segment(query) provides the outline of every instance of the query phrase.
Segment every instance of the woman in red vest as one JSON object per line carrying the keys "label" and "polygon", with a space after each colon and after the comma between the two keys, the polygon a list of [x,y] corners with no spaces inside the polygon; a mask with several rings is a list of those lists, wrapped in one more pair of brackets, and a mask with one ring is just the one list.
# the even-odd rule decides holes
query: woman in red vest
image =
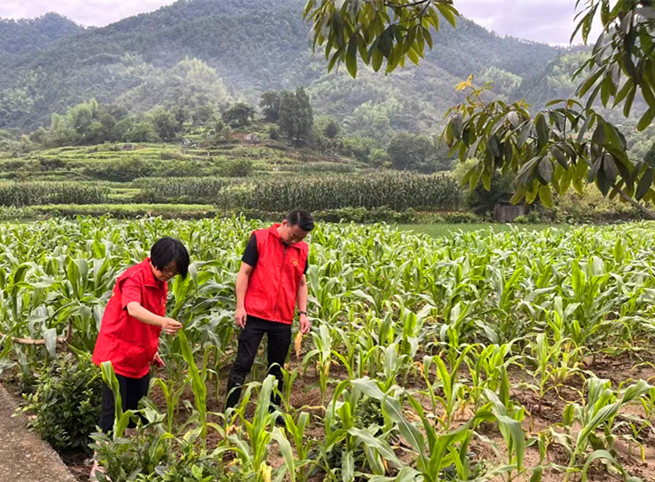
{"label": "woman in red vest", "polygon": [[[112,294],[104,313],[93,356],[93,362],[99,366],[106,361],[111,361],[119,383],[123,410],[137,409],[139,400],[147,395],[149,386],[149,373],[151,364],[164,365],[158,354],[159,337],[162,330],[169,335],[175,335],[182,327],[181,323],[165,316],[168,287],[167,282],[178,274],[186,278],[189,262],[189,255],[183,244],[175,239],[166,237],[158,240],[151,248],[151,255],[140,263],[129,268],[118,277]],[[103,402],[99,426],[106,433],[112,430],[114,422],[114,397],[110,388],[105,384],[103,388]],[[92,470],[92,477],[98,469],[96,461]]]}
{"label": "woman in red vest", "polygon": [[[226,408],[234,407],[239,401],[242,385],[250,371],[263,335],[268,336],[268,358],[269,372],[278,379],[278,389],[282,390],[283,376],[280,368],[285,364],[291,342],[291,326],[297,305],[299,315],[300,329],[303,334],[309,333],[311,325],[307,315],[307,304],[308,292],[305,274],[307,269],[308,247],[303,240],[314,227],[312,216],[309,212],[295,210],[290,212],[281,224],[274,224],[271,228],[253,231],[244,253],[236,284],[237,303],[235,317],[236,324],[242,329],[239,339],[237,356],[228,378]],[[276,396],[273,401],[278,406],[280,401]]]}

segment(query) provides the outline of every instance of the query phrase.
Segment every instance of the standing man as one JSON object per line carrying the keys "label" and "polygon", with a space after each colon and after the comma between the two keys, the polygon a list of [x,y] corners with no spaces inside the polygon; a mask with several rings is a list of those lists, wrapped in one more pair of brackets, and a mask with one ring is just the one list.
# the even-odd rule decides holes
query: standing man
{"label": "standing man", "polygon": [[[242,258],[242,263],[236,283],[236,294],[237,302],[235,320],[238,327],[242,329],[239,339],[237,356],[228,378],[226,408],[237,406],[241,392],[241,387],[250,371],[263,335],[268,334],[268,357],[269,373],[278,379],[278,389],[282,390],[283,378],[281,368],[285,363],[291,343],[291,326],[297,305],[299,316],[300,330],[304,335],[312,328],[307,315],[308,292],[305,273],[308,265],[308,245],[302,241],[314,227],[314,221],[310,213],[298,210],[290,211],[281,224],[275,224],[269,228],[253,231]],[[272,403],[279,405],[279,397],[274,397]]]}

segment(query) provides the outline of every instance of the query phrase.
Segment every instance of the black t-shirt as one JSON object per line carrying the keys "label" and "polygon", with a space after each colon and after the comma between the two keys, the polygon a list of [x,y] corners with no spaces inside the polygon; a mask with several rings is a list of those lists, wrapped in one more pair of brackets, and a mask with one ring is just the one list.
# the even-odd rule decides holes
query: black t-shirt
{"label": "black t-shirt", "polygon": [[[257,241],[255,236],[256,235],[252,234],[242,256],[242,261],[249,265],[254,267],[258,261],[259,253],[258,255]],[[308,268],[308,260],[306,260],[304,271],[305,275]]]}

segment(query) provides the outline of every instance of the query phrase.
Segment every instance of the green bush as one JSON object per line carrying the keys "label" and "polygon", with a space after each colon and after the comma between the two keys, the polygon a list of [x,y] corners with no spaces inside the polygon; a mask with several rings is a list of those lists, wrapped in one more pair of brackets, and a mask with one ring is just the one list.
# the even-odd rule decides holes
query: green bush
{"label": "green bush", "polygon": [[587,185],[581,194],[572,189],[558,199],[557,207],[559,220],[571,223],[607,223],[622,222],[641,219],[641,213],[626,202],[621,202],[619,197],[612,199],[603,196],[597,188],[593,185]]}
{"label": "green bush", "polygon": [[248,177],[252,172],[253,168],[253,164],[252,160],[240,158],[238,159],[230,160],[219,166],[217,170],[222,175],[228,177]]}
{"label": "green bush", "polygon": [[445,223],[462,224],[471,224],[483,222],[481,218],[473,213],[467,212],[452,212],[454,213],[449,213],[444,216]]}
{"label": "green bush", "polygon": [[161,152],[160,157],[163,160],[188,160],[188,156],[178,151],[165,151]]}
{"label": "green bush", "polygon": [[85,167],[83,172],[87,176],[91,178],[117,182],[129,182],[135,179],[145,177],[171,177],[182,176],[187,177],[196,176],[207,176],[210,172],[211,166],[201,162],[185,160],[171,160],[165,161],[149,159],[131,158],[117,160],[109,160],[102,162],[96,162]]}
{"label": "green bush", "polygon": [[89,435],[94,432],[100,415],[102,399],[102,382],[99,369],[92,363],[90,354],[81,354],[77,357],[70,354],[66,354],[49,367],[44,368],[38,375],[36,391],[32,394],[25,396],[27,403],[23,410],[32,412],[36,417],[29,422],[37,432],[59,452],[75,449],[86,449],[89,442]]}

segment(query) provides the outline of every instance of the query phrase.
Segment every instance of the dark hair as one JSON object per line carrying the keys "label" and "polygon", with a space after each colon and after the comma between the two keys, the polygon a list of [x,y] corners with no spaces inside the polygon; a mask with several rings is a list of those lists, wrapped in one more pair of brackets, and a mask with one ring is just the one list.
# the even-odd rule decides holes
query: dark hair
{"label": "dark hair", "polygon": [[292,210],[286,215],[286,220],[289,226],[299,225],[302,230],[309,232],[313,230],[315,226],[314,221],[312,216],[309,212],[300,210]]}
{"label": "dark hair", "polygon": [[174,261],[178,272],[183,278],[187,276],[189,263],[189,255],[187,250],[183,244],[178,240],[170,237],[163,237],[156,241],[151,250],[151,262],[157,269],[162,270],[170,263]]}

